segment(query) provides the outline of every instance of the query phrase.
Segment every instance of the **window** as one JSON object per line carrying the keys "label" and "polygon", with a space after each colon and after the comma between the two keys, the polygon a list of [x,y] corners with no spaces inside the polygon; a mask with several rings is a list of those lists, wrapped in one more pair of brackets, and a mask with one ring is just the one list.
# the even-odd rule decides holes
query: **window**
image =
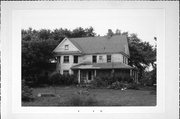
{"label": "window", "polygon": [[107,55],[107,62],[111,62],[111,55]]}
{"label": "window", "polygon": [[124,62],[124,55],[123,57],[123,64]]}
{"label": "window", "polygon": [[69,75],[69,70],[63,70],[63,75]]}
{"label": "window", "polygon": [[68,50],[69,49],[69,45],[65,45],[65,50]]}
{"label": "window", "polygon": [[102,60],[102,56],[99,56],[99,60]]}
{"label": "window", "polygon": [[127,58],[123,56],[123,63],[127,64]]}
{"label": "window", "polygon": [[78,56],[74,56],[74,63],[78,63]]}
{"label": "window", "polygon": [[69,63],[69,56],[64,56],[64,63]]}
{"label": "window", "polygon": [[97,56],[93,56],[92,58],[92,62],[95,63],[97,62]]}

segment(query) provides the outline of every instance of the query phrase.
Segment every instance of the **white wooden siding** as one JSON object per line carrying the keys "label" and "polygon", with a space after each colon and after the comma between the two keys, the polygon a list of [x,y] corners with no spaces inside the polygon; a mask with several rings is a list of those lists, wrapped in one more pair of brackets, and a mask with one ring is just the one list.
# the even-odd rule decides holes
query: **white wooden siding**
{"label": "white wooden siding", "polygon": [[[69,73],[72,74],[73,74],[73,72],[70,68],[73,66],[78,64],[81,63],[87,62],[92,63],[92,56],[95,55],[97,56],[97,63],[106,63],[107,61],[107,54],[93,54],[91,55],[83,55],[78,57],[78,63],[74,63],[74,55],[61,55],[60,60],[59,67],[61,75],[62,73],[63,75],[63,70],[69,70]],[[60,52],[75,51],[79,51],[79,49],[74,46],[71,42],[70,40],[66,39],[65,38],[62,42],[62,43],[59,44],[54,51],[56,52]],[[123,55],[119,53],[115,53],[117,54],[111,54],[111,62],[121,62],[123,63]],[[64,63],[64,56],[69,56],[69,63]],[[127,63],[128,58],[125,56],[124,55],[126,62],[124,60],[124,63],[128,64]],[[68,45],[68,50],[65,50],[65,45]],[[102,56],[102,60],[99,59],[99,56]],[[127,53],[127,48],[126,51]]]}
{"label": "white wooden siding", "polygon": [[[123,55],[121,54],[111,54],[111,62],[123,62]],[[98,54],[94,56],[97,56],[97,63],[106,63],[107,61],[107,54]],[[85,55],[80,57],[79,56],[79,60],[82,64],[82,62],[91,62],[92,64],[92,56],[94,55]],[[102,60],[99,59],[99,56],[102,56]]]}
{"label": "white wooden siding", "polygon": [[[59,44],[54,51],[55,52],[61,52],[74,51],[79,51],[79,49],[75,47],[72,43],[72,42],[67,39],[64,39],[64,41],[61,41],[63,42]],[[65,45],[68,45],[68,47],[70,49],[66,50],[65,49]]]}
{"label": "white wooden siding", "polygon": [[[92,56],[94,55],[87,55],[79,56],[78,59],[78,63],[74,63],[74,55],[68,55],[69,57],[69,63],[64,63],[64,56],[68,56],[66,55],[61,55],[60,63],[59,65],[60,73],[63,74],[63,70],[69,70],[69,73],[72,74],[73,74],[73,71],[70,69],[71,67],[80,63],[84,63],[87,62],[92,63]],[[123,64],[123,55],[121,54],[111,54],[111,62],[122,62]],[[107,54],[100,54],[96,55],[97,57],[97,63],[106,63],[107,61]],[[99,60],[99,56],[102,56],[102,60]],[[126,65],[127,63],[128,58],[126,56]]]}

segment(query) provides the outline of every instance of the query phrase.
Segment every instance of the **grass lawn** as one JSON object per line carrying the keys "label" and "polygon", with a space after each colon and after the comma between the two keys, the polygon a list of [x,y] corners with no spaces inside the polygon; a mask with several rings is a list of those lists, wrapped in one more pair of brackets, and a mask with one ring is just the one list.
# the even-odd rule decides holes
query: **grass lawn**
{"label": "grass lawn", "polygon": [[[105,89],[89,89],[88,91],[93,98],[96,99],[98,103],[94,106],[155,106],[156,104],[156,95],[151,93],[152,90],[148,89],[134,90],[127,90],[121,91],[123,90]],[[72,86],[65,86],[61,87],[52,87],[34,88],[33,91],[33,95],[35,99],[34,101],[28,102],[22,102],[22,106],[71,106],[70,102],[69,104],[68,102],[74,94],[80,90],[85,90],[85,88],[83,88]],[[54,93],[59,96],[53,97],[37,97],[38,93]]]}

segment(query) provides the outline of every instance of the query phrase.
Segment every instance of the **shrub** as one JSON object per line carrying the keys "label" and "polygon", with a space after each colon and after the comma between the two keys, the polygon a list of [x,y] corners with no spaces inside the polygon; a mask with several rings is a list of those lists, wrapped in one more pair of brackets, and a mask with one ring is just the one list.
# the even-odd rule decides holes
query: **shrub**
{"label": "shrub", "polygon": [[63,83],[61,79],[61,77],[60,73],[59,73],[55,71],[55,72],[52,73],[49,77],[49,84],[52,85],[58,85]]}
{"label": "shrub", "polygon": [[120,89],[127,88],[127,84],[122,82],[117,81],[108,86],[108,88],[115,89]]}
{"label": "shrub", "polygon": [[74,75],[61,75],[61,79],[63,83],[63,85],[69,85],[76,84],[77,83],[75,79],[76,79]]}
{"label": "shrub", "polygon": [[22,101],[32,101],[33,100],[32,89],[27,86],[23,80],[22,85]]}
{"label": "shrub", "polygon": [[76,94],[75,94],[70,98],[71,99],[67,102],[71,104],[69,105],[76,106],[95,106],[97,103],[97,101],[93,95],[93,97],[90,95]]}
{"label": "shrub", "polygon": [[34,77],[29,75],[30,76],[24,76],[23,81],[27,86],[32,87],[34,86],[35,82],[35,78]]}
{"label": "shrub", "polygon": [[105,78],[95,77],[93,81],[91,83],[93,87],[106,87],[108,84],[107,80]]}
{"label": "shrub", "polygon": [[122,88],[124,86],[122,85],[127,85],[127,83],[132,83],[133,81],[132,77],[131,77],[127,75],[122,75],[124,76],[113,76],[105,77],[103,76],[99,77],[95,77],[95,79],[90,83],[95,87],[108,87],[106,86],[114,88],[113,87],[113,86],[117,88],[118,89]]}
{"label": "shrub", "polygon": [[139,89],[139,85],[135,83],[131,83],[129,84],[128,85],[128,89],[140,90]]}
{"label": "shrub", "polygon": [[61,74],[57,72],[53,72],[49,77],[49,84],[52,85],[68,85],[77,84],[77,81],[74,79],[76,79],[74,75],[61,75]]}
{"label": "shrub", "polygon": [[128,83],[133,83],[134,81],[132,77],[128,75],[127,74],[124,78],[124,81]]}

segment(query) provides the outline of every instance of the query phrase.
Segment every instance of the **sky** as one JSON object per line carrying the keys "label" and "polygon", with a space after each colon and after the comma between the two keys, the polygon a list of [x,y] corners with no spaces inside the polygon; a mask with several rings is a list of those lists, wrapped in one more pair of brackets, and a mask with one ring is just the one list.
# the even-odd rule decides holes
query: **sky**
{"label": "sky", "polygon": [[130,33],[134,33],[138,35],[138,36],[142,41],[146,41],[151,43],[153,46],[155,42],[153,37],[161,37],[162,33],[162,26],[164,22],[164,13],[162,9],[62,9],[60,10],[31,10],[27,11],[22,20],[22,29],[26,29],[30,27],[37,30],[42,29],[50,29],[52,30],[58,28],[66,28],[71,30],[80,27],[86,28],[92,26],[97,34],[98,36],[98,34],[102,36],[107,34],[108,29],[112,29],[113,33],[117,30],[115,29],[120,29],[122,32],[127,31]]}

